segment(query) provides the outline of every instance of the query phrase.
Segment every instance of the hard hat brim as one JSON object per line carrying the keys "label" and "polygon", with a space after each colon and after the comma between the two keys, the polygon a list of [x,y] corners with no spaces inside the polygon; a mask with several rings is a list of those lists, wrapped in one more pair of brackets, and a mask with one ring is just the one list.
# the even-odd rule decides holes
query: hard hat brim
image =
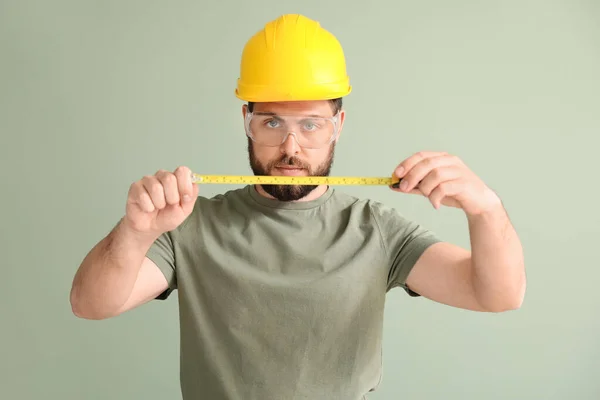
{"label": "hard hat brim", "polygon": [[293,91],[285,88],[278,88],[271,86],[244,85],[241,81],[238,80],[238,86],[235,91],[235,94],[238,99],[251,102],[271,102],[294,101],[308,101],[329,100],[344,97],[348,95],[352,92],[352,86],[348,84],[342,85],[336,83],[329,85],[308,86],[305,91],[301,88],[295,87]]}

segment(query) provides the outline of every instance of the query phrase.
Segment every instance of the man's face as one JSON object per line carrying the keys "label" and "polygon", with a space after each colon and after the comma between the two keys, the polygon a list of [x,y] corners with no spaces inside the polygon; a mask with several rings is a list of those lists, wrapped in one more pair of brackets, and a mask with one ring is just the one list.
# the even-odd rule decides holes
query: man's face
{"label": "man's face", "polygon": [[[333,163],[335,144],[337,140],[318,149],[309,149],[301,147],[298,143],[294,135],[289,135],[280,146],[268,146],[260,145],[248,138],[248,146],[250,165],[255,175],[298,176],[328,176]],[[265,112],[289,116],[305,116],[316,115],[328,118],[334,116],[334,109],[329,101],[307,101],[301,102],[255,103],[253,112],[258,113]],[[265,192],[277,199],[283,201],[296,201],[304,198],[319,186],[301,185],[261,185]],[[344,115],[343,110],[340,114],[339,131],[343,125]],[[242,116],[246,117],[247,108],[244,104]]]}

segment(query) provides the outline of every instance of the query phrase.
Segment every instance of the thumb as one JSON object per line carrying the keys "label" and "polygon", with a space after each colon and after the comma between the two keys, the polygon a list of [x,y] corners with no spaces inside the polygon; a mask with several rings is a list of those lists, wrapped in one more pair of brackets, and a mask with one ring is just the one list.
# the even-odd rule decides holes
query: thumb
{"label": "thumb", "polygon": [[184,195],[184,196],[181,201],[181,205],[183,210],[186,215],[188,215],[192,212],[197,198],[199,193],[199,185],[195,184],[192,184],[192,192],[193,193]]}

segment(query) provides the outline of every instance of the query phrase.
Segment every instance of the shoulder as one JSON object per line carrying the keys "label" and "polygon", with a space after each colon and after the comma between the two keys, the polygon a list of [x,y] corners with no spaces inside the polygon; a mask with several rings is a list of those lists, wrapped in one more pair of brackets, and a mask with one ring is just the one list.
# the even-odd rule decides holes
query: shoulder
{"label": "shoulder", "polygon": [[408,216],[396,206],[384,203],[384,202],[368,198],[361,199],[356,197],[346,196],[347,202],[352,202],[352,206],[355,210],[362,213],[364,220],[368,220],[369,224],[374,226],[378,231],[383,241],[390,245],[396,245],[393,243],[404,243],[414,238],[435,238],[435,234],[422,224]]}
{"label": "shoulder", "polygon": [[399,209],[395,207],[376,200],[368,200],[368,206],[371,213],[373,217],[378,221],[384,222],[405,223],[411,222],[401,213]]}
{"label": "shoulder", "polygon": [[204,196],[200,195],[196,198],[193,210],[183,223],[176,229],[177,233],[183,233],[187,231],[195,231],[206,221],[210,219],[220,218],[225,214],[230,214],[240,208],[245,196],[245,188],[240,188],[221,193],[210,196]]}
{"label": "shoulder", "polygon": [[355,196],[336,190],[334,196],[334,202],[337,208],[352,210],[355,213],[363,214],[363,218],[367,219],[377,224],[380,228],[392,225],[395,226],[406,224],[411,224],[411,221],[402,214],[398,208],[391,206],[380,201],[369,198],[362,198]]}
{"label": "shoulder", "polygon": [[192,214],[200,212],[204,210],[210,210],[228,206],[236,206],[240,204],[237,204],[244,201],[249,197],[248,192],[248,187],[241,188],[233,189],[223,193],[219,193],[212,196],[198,196]]}
{"label": "shoulder", "polygon": [[397,208],[386,204],[380,201],[369,198],[362,198],[341,192],[336,192],[336,199],[339,204],[344,204],[350,207],[361,210],[370,214],[371,218],[374,218],[378,220],[383,218],[404,219],[403,216]]}

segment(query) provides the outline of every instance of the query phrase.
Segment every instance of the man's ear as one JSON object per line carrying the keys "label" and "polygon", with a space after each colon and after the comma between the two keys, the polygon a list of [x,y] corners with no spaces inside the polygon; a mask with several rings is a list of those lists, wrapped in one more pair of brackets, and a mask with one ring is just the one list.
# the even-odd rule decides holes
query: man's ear
{"label": "man's ear", "polygon": [[342,132],[345,119],[345,110],[342,109],[339,113],[339,121],[338,134],[335,140],[336,144]]}
{"label": "man's ear", "polygon": [[247,104],[243,104],[242,107],[242,112],[243,118],[245,118],[248,111],[248,109]]}

